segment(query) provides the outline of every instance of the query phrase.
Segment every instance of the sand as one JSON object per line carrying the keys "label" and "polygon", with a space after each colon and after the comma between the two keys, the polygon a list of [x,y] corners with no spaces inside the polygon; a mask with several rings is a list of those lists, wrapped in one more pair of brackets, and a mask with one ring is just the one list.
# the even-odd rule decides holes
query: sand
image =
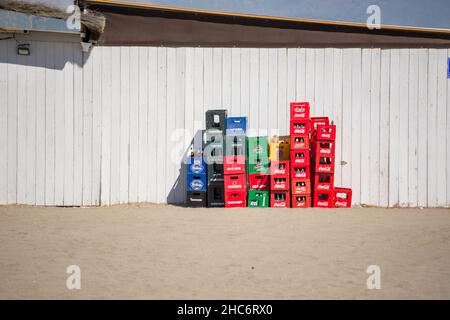
{"label": "sand", "polygon": [[[52,208],[9,206],[0,207],[0,298],[88,299],[335,299],[450,299],[450,209],[425,210],[413,209],[376,209],[372,208],[287,210],[279,209],[191,209],[168,206],[147,205],[92,208]],[[68,290],[66,286],[66,267],[77,264],[81,270],[81,290]],[[381,290],[368,290],[366,284],[368,276],[366,272],[368,265],[378,265],[381,270]]]}

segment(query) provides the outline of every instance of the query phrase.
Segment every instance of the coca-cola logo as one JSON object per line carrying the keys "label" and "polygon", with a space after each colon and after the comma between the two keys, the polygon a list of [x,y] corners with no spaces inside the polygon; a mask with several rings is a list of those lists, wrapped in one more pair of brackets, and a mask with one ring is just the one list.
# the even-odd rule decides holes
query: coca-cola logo
{"label": "coca-cola logo", "polygon": [[320,183],[317,187],[318,190],[329,190],[330,188],[330,186],[328,185],[320,185]]}
{"label": "coca-cola logo", "polygon": [[294,129],[294,133],[299,134],[305,134],[305,129]]}
{"label": "coca-cola logo", "polygon": [[299,178],[303,178],[306,177],[306,173],[297,173],[296,172],[295,177]]}
{"label": "coca-cola logo", "polygon": [[331,154],[331,149],[320,149],[319,152],[321,154]]}
{"label": "coca-cola logo", "polygon": [[335,206],[347,207],[345,206],[347,206],[347,202],[337,201],[335,202]]}
{"label": "coca-cola logo", "polygon": [[275,207],[286,207],[286,203],[284,202],[277,202],[272,205]]}
{"label": "coca-cola logo", "polygon": [[329,138],[332,136],[328,133],[322,133],[321,136],[323,138]]}
{"label": "coca-cola logo", "polygon": [[203,188],[204,184],[201,180],[195,179],[197,180],[193,180],[190,185],[193,190],[201,190]]}
{"label": "coca-cola logo", "polygon": [[319,201],[317,204],[320,206],[328,206],[328,202],[323,201]]}
{"label": "coca-cola logo", "polygon": [[329,172],[332,170],[330,169],[332,168],[328,167],[319,166],[318,169],[318,171],[323,172]]}

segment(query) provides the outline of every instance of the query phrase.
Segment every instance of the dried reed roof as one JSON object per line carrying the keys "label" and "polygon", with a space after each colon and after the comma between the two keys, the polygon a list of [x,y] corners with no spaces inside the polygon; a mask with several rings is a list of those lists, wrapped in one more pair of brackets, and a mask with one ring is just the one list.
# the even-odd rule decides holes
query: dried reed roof
{"label": "dried reed roof", "polygon": [[[22,13],[50,18],[63,19],[67,19],[72,13],[67,13],[62,9],[51,5],[40,3],[31,3],[26,1],[14,0],[0,0],[0,9],[18,12]],[[80,20],[82,25],[91,30],[98,33],[103,33],[105,25],[105,17],[101,14],[95,11],[91,10],[86,10],[85,12],[81,12]]]}

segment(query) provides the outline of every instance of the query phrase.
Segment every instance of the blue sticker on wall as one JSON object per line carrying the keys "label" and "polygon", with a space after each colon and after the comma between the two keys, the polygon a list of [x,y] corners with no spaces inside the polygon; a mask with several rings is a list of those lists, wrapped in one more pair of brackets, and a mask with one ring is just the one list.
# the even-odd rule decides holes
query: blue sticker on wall
{"label": "blue sticker on wall", "polygon": [[450,58],[448,58],[448,68],[447,73],[448,71],[448,79],[450,79]]}

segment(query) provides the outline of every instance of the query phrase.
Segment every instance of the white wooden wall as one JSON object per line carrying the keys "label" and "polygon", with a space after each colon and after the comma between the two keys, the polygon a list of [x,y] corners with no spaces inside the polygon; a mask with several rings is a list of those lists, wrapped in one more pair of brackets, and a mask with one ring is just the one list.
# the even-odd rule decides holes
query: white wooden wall
{"label": "white wooden wall", "polygon": [[231,116],[249,116],[250,134],[288,134],[289,101],[311,101],[313,116],[325,115],[334,120],[338,129],[335,185],[353,187],[353,204],[384,206],[450,206],[450,80],[446,80],[447,61],[450,51],[445,49],[285,49],[127,47],[96,47],[89,55],[81,53],[79,43],[31,41],[32,55],[28,57],[15,55],[16,43],[12,41],[0,41],[0,204],[75,205],[103,205],[140,202],[184,202],[184,176],[178,180],[183,153],[196,132],[204,127],[204,112],[209,109],[226,108]]}

